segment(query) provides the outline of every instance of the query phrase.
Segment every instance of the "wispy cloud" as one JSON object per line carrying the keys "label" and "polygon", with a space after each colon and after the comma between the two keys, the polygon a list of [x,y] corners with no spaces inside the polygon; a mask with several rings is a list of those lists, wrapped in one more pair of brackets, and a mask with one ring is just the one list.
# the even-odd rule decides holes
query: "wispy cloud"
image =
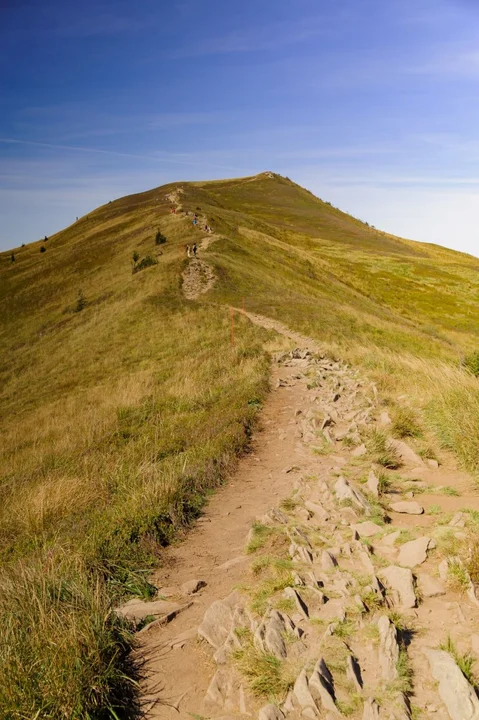
{"label": "wispy cloud", "polygon": [[197,160],[185,153],[169,153],[162,151],[153,151],[148,154],[141,154],[127,153],[119,151],[81,146],[65,145],[53,143],[10,138],[0,138],[0,144],[11,145],[21,145],[58,150],[76,152],[88,154],[95,154],[133,159],[138,160],[145,160],[157,163],[168,163],[182,165],[200,165],[206,168],[214,168],[224,170],[233,170],[242,173],[245,169],[226,165],[213,164],[207,161],[207,155],[205,160]]}
{"label": "wispy cloud", "polygon": [[252,23],[244,30],[235,30],[218,37],[207,38],[195,43],[190,43],[172,53],[173,58],[186,58],[213,55],[265,51],[296,44],[327,32],[327,28],[322,16],[304,17],[296,21],[280,21],[272,22],[266,26],[257,27]]}

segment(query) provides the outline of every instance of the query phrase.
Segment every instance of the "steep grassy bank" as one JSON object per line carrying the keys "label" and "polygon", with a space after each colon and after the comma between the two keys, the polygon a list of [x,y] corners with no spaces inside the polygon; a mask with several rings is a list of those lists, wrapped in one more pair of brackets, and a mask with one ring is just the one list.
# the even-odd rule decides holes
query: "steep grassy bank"
{"label": "steep grassy bank", "polygon": [[[6,718],[97,718],[122,716],[122,704],[132,706],[127,651],[132,638],[109,611],[119,594],[148,594],[147,570],[161,559],[161,549],[197,514],[207,493],[222,482],[247,442],[267,386],[266,332],[237,317],[235,350],[230,349],[228,303],[281,320],[292,328],[315,337],[336,354],[355,363],[375,377],[391,405],[412,404],[436,433],[471,469],[479,467],[478,381],[459,368],[460,357],[476,347],[479,328],[479,261],[469,256],[384,235],[322,202],[287,179],[265,175],[215,183],[178,184],[111,202],[53,237],[16,250],[13,264],[8,253],[0,256],[1,355],[0,384],[2,454],[0,458],[0,555],[7,568],[0,580],[0,606],[5,620],[0,643],[0,705]],[[187,215],[170,215],[168,193],[179,187],[182,209],[203,213],[220,237],[204,255],[218,277],[213,290],[196,303],[183,300],[180,284],[185,244],[202,238]],[[132,253],[152,257],[158,263],[132,274]],[[168,238],[165,245],[154,245],[157,228]]]}

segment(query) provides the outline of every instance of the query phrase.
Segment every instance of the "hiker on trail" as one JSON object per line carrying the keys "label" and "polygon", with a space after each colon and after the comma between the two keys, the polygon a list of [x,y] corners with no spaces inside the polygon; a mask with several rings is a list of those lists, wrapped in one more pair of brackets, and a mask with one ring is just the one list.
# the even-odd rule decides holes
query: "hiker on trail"
{"label": "hiker on trail", "polygon": [[192,248],[194,257],[196,258],[197,251],[197,247],[196,243],[195,243]]}
{"label": "hiker on trail", "polygon": [[193,225],[195,225],[196,227],[197,221],[196,216],[193,220]]}
{"label": "hiker on trail", "polygon": [[209,231],[208,230],[208,226],[209,225],[205,224],[204,229],[205,232]]}

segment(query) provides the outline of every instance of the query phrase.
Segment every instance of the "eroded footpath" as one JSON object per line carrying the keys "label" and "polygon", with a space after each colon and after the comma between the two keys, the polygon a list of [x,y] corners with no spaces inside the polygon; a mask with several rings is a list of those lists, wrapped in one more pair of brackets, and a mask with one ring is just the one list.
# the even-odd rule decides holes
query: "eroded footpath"
{"label": "eroded footpath", "polygon": [[458,471],[449,459],[420,457],[413,443],[391,438],[391,420],[373,384],[362,379],[352,368],[323,355],[315,344],[295,335],[302,347],[275,357],[272,372],[273,389],[262,412],[262,427],[231,481],[210,500],[204,515],[183,543],[167,550],[164,567],[151,579],[160,590],[154,603],[130,602],[120,610],[132,618],[153,620],[140,631],[138,656],[144,664],[143,708],[148,719],[193,718],[269,720],[350,717],[366,720],[430,717],[458,720],[479,718],[473,661],[479,649],[479,610],[473,572],[474,538],[479,529],[479,501],[470,477]]}

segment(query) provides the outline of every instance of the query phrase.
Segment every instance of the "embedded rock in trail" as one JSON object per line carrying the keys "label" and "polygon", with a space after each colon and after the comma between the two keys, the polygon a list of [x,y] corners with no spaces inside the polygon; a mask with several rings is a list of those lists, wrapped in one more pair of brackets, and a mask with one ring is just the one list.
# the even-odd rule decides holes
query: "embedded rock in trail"
{"label": "embedded rock in trail", "polygon": [[296,606],[297,611],[306,621],[309,617],[309,611],[307,606],[305,602],[299,593],[295,589],[291,587],[287,587],[283,592],[283,596],[287,599],[292,599]]}
{"label": "embedded rock in trail", "polygon": [[390,505],[390,509],[398,513],[406,514],[419,515],[424,513],[424,508],[414,501],[399,501]]}
{"label": "embedded rock in trail", "polygon": [[193,579],[182,584],[181,589],[183,593],[188,595],[197,593],[201,589],[207,585],[206,581]]}
{"label": "embedded rock in trail", "polygon": [[479,720],[479,701],[474,690],[456,664],[453,658],[447,652],[440,650],[424,650],[425,654],[429,661],[433,678],[439,682],[439,694],[447,708],[451,720]]}
{"label": "embedded rock in trail", "polygon": [[258,716],[258,720],[284,720],[285,716],[281,710],[275,706],[270,704],[261,709]]}
{"label": "embedded rock in trail", "polygon": [[446,594],[446,589],[443,583],[439,580],[427,574],[420,574],[417,579],[418,581],[418,585],[421,596],[425,598],[430,598],[440,596]]}
{"label": "embedded rock in trail", "polygon": [[230,632],[233,622],[233,614],[235,606],[239,598],[237,593],[233,593],[224,600],[216,601],[209,607],[205,614],[202,622],[198,629],[198,635],[206,640],[209,644],[218,649],[224,644]]}
{"label": "embedded rock in trail", "polygon": [[219,708],[232,712],[237,711],[243,712],[244,708],[244,694],[243,687],[239,685],[235,673],[231,670],[224,668],[220,668],[215,674],[209,686],[204,699],[205,708],[210,711]]}
{"label": "embedded rock in trail", "polygon": [[397,676],[397,663],[399,656],[399,649],[397,641],[397,636],[396,629],[387,616],[383,615],[378,621],[377,625],[379,632],[379,664],[381,668],[381,674],[384,680],[389,681],[395,680]]}
{"label": "embedded rock in trail", "polygon": [[404,462],[412,464],[416,467],[424,467],[425,465],[422,459],[415,453],[413,449],[408,446],[405,442],[398,440],[390,440],[391,444],[397,451],[401,458]]}
{"label": "embedded rock in trail", "polygon": [[355,449],[352,453],[352,457],[357,458],[361,457],[367,453],[367,449],[365,445],[363,444],[362,444],[355,448]]}
{"label": "embedded rock in trail", "polygon": [[185,607],[182,605],[162,600],[147,602],[137,599],[132,599],[120,607],[115,610],[116,614],[128,620],[139,622],[148,616],[161,617],[180,612]]}
{"label": "embedded rock in trail", "polygon": [[317,706],[336,715],[340,715],[335,703],[335,700],[332,676],[323,659],[319,659],[309,680],[309,688],[312,695],[316,702]]}
{"label": "embedded rock in trail", "polygon": [[321,556],[321,566],[323,571],[327,571],[335,568],[338,564],[336,558],[333,553],[327,550],[323,550]]}
{"label": "embedded rock in trail", "polygon": [[399,565],[412,568],[425,562],[427,558],[427,551],[432,540],[428,537],[421,537],[406,543],[400,547],[398,558]]}
{"label": "embedded rock in trail", "polygon": [[363,684],[360,666],[356,658],[352,655],[348,655],[346,662],[346,676],[348,680],[352,683],[357,691],[360,692],[362,691]]}
{"label": "embedded rock in trail", "polygon": [[310,690],[306,671],[304,668],[298,676],[293,687],[293,694],[304,715],[306,710],[311,712],[307,716],[312,718],[319,717],[318,709]]}
{"label": "embedded rock in trail", "polygon": [[356,532],[360,538],[366,538],[371,537],[381,531],[381,527],[375,523],[370,521],[364,522],[351,525],[352,530]]}
{"label": "embedded rock in trail", "polygon": [[386,586],[395,592],[397,596],[395,603],[400,605],[404,609],[412,608],[416,607],[416,597],[415,593],[412,573],[410,569],[394,566],[390,566],[378,572],[379,578],[385,581]]}
{"label": "embedded rock in trail", "polygon": [[379,707],[377,703],[374,699],[370,698],[364,702],[364,706],[362,720],[380,720]]}
{"label": "embedded rock in trail", "polygon": [[385,536],[381,539],[380,544],[387,547],[392,547],[395,545],[396,541],[400,536],[401,532],[401,530],[397,530]]}
{"label": "embedded rock in trail", "polygon": [[349,501],[364,511],[367,516],[371,513],[370,505],[362,493],[351,486],[347,480],[342,477],[339,477],[334,487],[335,495],[340,502]]}

